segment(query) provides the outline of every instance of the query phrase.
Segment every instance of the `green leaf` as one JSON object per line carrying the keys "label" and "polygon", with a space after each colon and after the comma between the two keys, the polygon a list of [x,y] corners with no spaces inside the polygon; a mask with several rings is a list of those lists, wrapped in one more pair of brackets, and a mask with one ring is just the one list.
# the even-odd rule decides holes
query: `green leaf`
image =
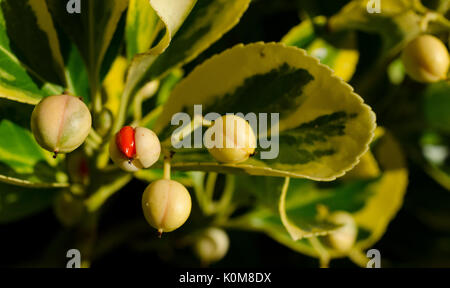
{"label": "green leaf", "polygon": [[66,75],[68,83],[68,88],[71,93],[80,97],[82,97],[85,103],[90,103],[89,87],[89,83],[87,71],[82,59],[75,45],[71,45],[68,55],[66,70]]}
{"label": "green leaf", "polygon": [[368,13],[367,10],[368,1],[364,0],[354,0],[349,3],[337,14],[330,18],[329,25],[332,31],[347,29],[353,29],[360,30],[371,33],[376,33],[380,34],[384,41],[384,48],[383,49],[385,53],[392,51],[393,54],[397,53],[406,43],[416,37],[421,31],[421,23],[422,17],[415,9],[414,1],[408,0],[390,0],[382,1],[381,9],[381,13]]}
{"label": "green leaf", "polygon": [[422,107],[427,129],[421,136],[418,142],[419,155],[421,155],[420,164],[422,164],[426,172],[436,181],[448,190],[450,190],[450,153],[449,149],[450,145],[450,116],[448,112],[450,109],[450,103],[448,95],[450,95],[450,83],[444,81],[428,85],[422,95],[422,101],[420,107]]}
{"label": "green leaf", "polygon": [[0,60],[2,64],[0,71],[0,97],[31,104],[37,104],[43,97],[62,93],[62,89],[47,82],[64,83],[63,61],[59,49],[58,39],[45,3],[40,1],[11,1],[1,0],[0,5]]}
{"label": "green leaf", "polygon": [[420,139],[418,147],[420,157],[419,162],[427,173],[438,183],[448,190],[450,190],[450,153],[449,149],[450,145],[450,136],[431,131],[422,134]]}
{"label": "green leaf", "polygon": [[66,8],[67,2],[58,0],[46,0],[50,10],[57,23],[74,42],[78,48],[82,57],[84,60],[88,70],[88,74],[92,85],[97,85],[100,71],[104,58],[115,32],[120,19],[128,4],[128,0],[115,1],[105,0],[97,0],[93,1],[87,0],[81,0],[81,14],[68,14]]}
{"label": "green leaf", "polygon": [[334,71],[336,75],[340,77],[345,81],[349,81],[352,77],[355,71],[359,58],[359,53],[356,46],[356,37],[354,33],[345,31],[337,33],[326,33],[326,27],[327,21],[326,17],[319,16],[312,19],[307,19],[297,26],[293,28],[285,35],[281,41],[287,45],[305,49],[309,55],[313,56],[318,58],[322,64],[329,66]]}
{"label": "green leaf", "polygon": [[[286,215],[293,226],[304,231],[304,227],[311,225],[309,229],[320,227],[314,221],[322,225],[318,220],[322,219],[321,210],[325,209],[330,212],[339,211],[346,211],[352,214],[359,228],[357,241],[353,249],[357,251],[367,249],[376,243],[386,231],[388,225],[402,205],[408,182],[408,174],[404,157],[401,148],[388,132],[373,144],[372,150],[382,171],[381,176],[370,179],[359,179],[332,182],[325,185],[308,180],[300,179],[291,179],[286,195],[285,203]],[[277,191],[283,183],[283,179],[274,179],[248,176],[240,178],[241,187],[255,195],[258,203],[257,208],[248,213],[231,220],[227,225],[238,228],[264,232],[277,241],[298,252],[314,257],[321,257],[320,253],[313,248],[307,238],[295,241],[284,227],[283,222],[278,212],[273,207],[274,199],[281,194]],[[333,250],[324,244],[331,258],[344,257],[349,254]],[[264,197],[267,201],[261,202]],[[266,205],[271,201],[272,205]]]}
{"label": "green leaf", "polygon": [[109,72],[106,76],[103,82],[103,87],[106,94],[106,99],[104,102],[105,107],[111,110],[113,115],[117,115],[119,109],[120,103],[120,97],[122,94],[124,87],[124,79],[126,75],[126,70],[128,66],[128,62],[125,57],[117,57],[114,62]]}
{"label": "green leaf", "polygon": [[[161,140],[170,142],[170,137],[177,127],[170,124],[171,119],[174,114],[181,111],[189,113],[192,120],[194,105],[203,104],[203,115],[210,112],[215,112],[222,115],[226,113],[279,113],[279,156],[275,159],[264,160],[254,157],[240,164],[221,164],[215,161],[205,149],[188,149],[177,152],[173,158],[172,168],[183,170],[204,170],[222,172],[242,172],[254,175],[259,175],[309,178],[315,180],[332,180],[342,175],[356,164],[360,156],[367,150],[375,129],[375,116],[371,110],[347,83],[332,75],[330,68],[318,63],[317,59],[306,55],[304,50],[279,44],[256,43],[247,46],[239,45],[221,54],[210,59],[198,67],[175,88],[154,128]],[[259,149],[257,155],[266,150]]]}
{"label": "green leaf", "polygon": [[50,152],[45,151],[39,147],[29,129],[29,123],[33,106],[18,103],[0,99],[0,114],[2,117],[0,120],[0,181],[21,186],[38,187],[64,187],[68,186],[66,176],[56,168],[57,162],[52,159]]}
{"label": "green leaf", "polygon": [[50,82],[64,86],[66,82],[65,79],[63,59],[60,50],[59,40],[45,0],[36,0],[8,1],[3,0],[0,5],[3,13],[6,28],[9,38],[17,50],[16,55],[21,55],[24,63],[44,79]]}
{"label": "green leaf", "polygon": [[130,61],[136,54],[145,52],[149,50],[151,45],[157,36],[158,32],[156,28],[159,20],[159,18],[156,13],[151,7],[148,0],[131,0],[128,8],[126,26],[126,38],[127,56]]}
{"label": "green leaf", "polygon": [[49,207],[52,203],[55,196],[59,191],[55,189],[46,190],[40,189],[33,189],[9,185],[0,182],[0,224],[4,224],[19,220],[26,217],[39,212]]}
{"label": "green leaf", "polygon": [[287,194],[289,189],[289,185],[290,179],[286,178],[282,189],[282,193],[280,197],[279,204],[279,211],[281,220],[284,226],[294,241],[296,241],[308,237],[325,235],[334,229],[338,227],[338,226],[314,218],[308,217],[307,211],[302,208],[298,209],[297,213],[291,213],[293,212],[286,209],[293,207],[289,207],[286,203]]}
{"label": "green leaf", "polygon": [[450,133],[450,96],[450,82],[443,81],[433,84],[429,85],[424,93],[423,105],[424,109],[425,118],[430,128],[437,131],[440,131],[449,135]]}
{"label": "green leaf", "polygon": [[162,23],[164,24],[165,30],[164,36],[162,38],[155,47],[151,48],[148,53],[151,54],[158,55],[165,51],[171,42],[173,37],[185,20],[195,5],[198,0],[149,0],[151,6],[159,18]]}
{"label": "green leaf", "polygon": [[134,60],[128,74],[125,95],[131,95],[145,83],[163,76],[172,69],[180,66],[192,60],[223,36],[228,31],[237,24],[239,20],[248,7],[250,0],[238,0],[234,1],[224,0],[198,0],[198,1],[165,52],[159,56],[156,56],[152,53],[147,53],[137,56]]}

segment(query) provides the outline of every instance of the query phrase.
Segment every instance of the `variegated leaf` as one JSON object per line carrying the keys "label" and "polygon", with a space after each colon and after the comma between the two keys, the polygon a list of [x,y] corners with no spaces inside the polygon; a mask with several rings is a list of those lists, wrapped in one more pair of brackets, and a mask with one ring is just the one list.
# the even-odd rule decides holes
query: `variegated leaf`
{"label": "variegated leaf", "polygon": [[2,64],[0,70],[0,97],[31,104],[37,104],[43,97],[62,92],[62,88],[49,83],[65,85],[64,65],[60,50],[57,34],[44,0],[31,0],[23,1],[1,0],[0,5],[0,60]]}
{"label": "variegated leaf", "polygon": [[167,72],[192,60],[216,41],[225,33],[238,23],[239,20],[248,7],[250,0],[238,0],[234,1],[224,0],[198,0],[198,1],[165,52],[158,56],[149,53],[145,53],[136,57],[131,66],[128,74],[126,88],[124,94],[127,97],[134,94],[134,92],[147,82],[164,76]]}
{"label": "variegated leaf", "polygon": [[[172,164],[174,169],[189,170],[203,170],[223,172],[242,172],[254,175],[283,176],[327,181],[343,175],[357,163],[360,156],[367,151],[375,129],[375,115],[349,85],[333,75],[329,68],[320,64],[317,59],[306,55],[305,50],[274,43],[257,43],[245,46],[239,45],[207,61],[198,67],[175,88],[154,128],[162,141],[167,141],[177,127],[170,124],[173,115],[181,111],[189,113],[192,119],[194,105],[203,104],[203,115],[210,112],[215,112],[222,115],[226,113],[279,113],[279,155],[274,159],[262,159],[254,157],[240,164],[220,164],[211,157],[206,150],[188,149],[176,152]],[[268,149],[258,149],[258,155]]]}
{"label": "variegated leaf", "polygon": [[87,67],[91,88],[95,89],[99,82],[101,66],[115,32],[120,19],[128,4],[128,0],[119,0],[115,1],[105,0],[97,0],[93,1],[87,0],[81,0],[81,14],[68,14],[66,6],[68,2],[57,0],[46,0],[50,10],[57,23],[74,42],[78,48],[83,59]]}
{"label": "variegated leaf", "polygon": [[[285,213],[291,224],[298,231],[305,233],[314,228],[323,227],[323,225],[316,226],[319,219],[324,218],[320,213],[320,207],[330,212],[339,211],[346,211],[352,214],[358,226],[358,238],[353,250],[346,252],[339,252],[328,247],[325,242],[322,244],[330,258],[346,257],[354,251],[360,251],[370,248],[383,236],[390,222],[395,216],[402,205],[408,182],[408,173],[404,157],[400,146],[392,137],[390,133],[385,133],[381,138],[375,141],[371,150],[381,170],[380,176],[369,179],[357,179],[337,181],[322,188],[319,183],[308,180],[298,179],[291,179],[285,202]],[[283,183],[282,179],[251,177],[239,177],[241,187],[245,187],[241,193],[248,191],[257,197],[259,205],[254,211],[231,220],[227,226],[263,232],[282,244],[300,253],[314,257],[322,256],[310,243],[307,238],[294,241],[274,206],[280,194],[280,188]],[[354,169],[360,169],[357,165]]]}
{"label": "variegated leaf", "polygon": [[152,8],[148,0],[130,0],[127,14],[126,29],[126,38],[127,56],[130,61],[137,53],[143,53],[149,50],[151,45],[158,35],[158,29],[159,18],[156,13]]}

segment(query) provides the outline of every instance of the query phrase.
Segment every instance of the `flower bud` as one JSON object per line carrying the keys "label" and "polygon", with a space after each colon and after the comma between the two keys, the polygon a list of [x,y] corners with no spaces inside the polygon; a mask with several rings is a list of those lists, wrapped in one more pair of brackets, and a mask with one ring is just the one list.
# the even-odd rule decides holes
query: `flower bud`
{"label": "flower bud", "polygon": [[437,38],[431,35],[421,35],[407,44],[402,53],[402,60],[407,74],[416,81],[426,83],[431,83],[446,79],[449,67],[449,55],[446,46]]}
{"label": "flower bud", "polygon": [[31,129],[36,140],[41,147],[51,152],[58,153],[70,153],[80,146],[84,142],[90,131],[92,122],[90,111],[83,101],[76,97],[68,95],[58,95],[45,98],[34,108],[31,118]]}
{"label": "flower bud", "polygon": [[181,184],[172,180],[161,179],[150,184],[144,191],[142,199],[142,206],[144,215],[148,223],[153,227],[157,229],[160,234],[164,232],[170,232],[182,226],[188,218],[190,214],[192,204],[190,195],[187,189]]}

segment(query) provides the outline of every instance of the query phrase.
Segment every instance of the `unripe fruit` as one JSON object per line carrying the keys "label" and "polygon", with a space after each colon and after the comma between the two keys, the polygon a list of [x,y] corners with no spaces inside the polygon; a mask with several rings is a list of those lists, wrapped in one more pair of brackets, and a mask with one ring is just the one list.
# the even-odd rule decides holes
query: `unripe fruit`
{"label": "unripe fruit", "polygon": [[31,128],[36,140],[41,147],[51,152],[58,153],[70,153],[80,146],[84,142],[90,131],[92,122],[90,111],[83,101],[76,97],[68,95],[58,95],[45,98],[34,108],[31,118]]}
{"label": "unripe fruit", "polygon": [[144,191],[142,199],[142,206],[144,215],[148,223],[153,227],[157,229],[160,234],[164,232],[170,232],[182,226],[188,218],[190,214],[192,204],[190,195],[187,189],[181,184],[172,180],[161,179],[150,184]]}
{"label": "unripe fruit", "polygon": [[205,135],[212,135],[211,140],[215,143],[206,143],[208,150],[213,157],[220,162],[229,163],[239,163],[247,160],[250,156],[254,154],[256,146],[256,138],[253,129],[245,119],[234,115],[225,115],[215,121],[213,126],[206,131]]}
{"label": "unripe fruit", "polygon": [[407,74],[413,79],[419,82],[427,83],[431,83],[446,79],[449,67],[450,60],[448,51],[445,45],[437,38],[431,35],[421,35],[409,43],[407,45],[404,49],[402,55],[402,60]]}
{"label": "unripe fruit", "polygon": [[348,252],[353,246],[356,240],[357,234],[357,226],[355,220],[350,213],[342,211],[331,214],[328,220],[332,223],[342,226],[326,236],[326,241],[329,245],[331,247],[340,252]]}
{"label": "unripe fruit", "polygon": [[103,108],[103,109],[99,114],[94,117],[94,127],[98,134],[103,137],[104,136],[108,135],[112,127],[113,121],[113,115],[111,111],[107,108]]}
{"label": "unripe fruit", "polygon": [[63,225],[67,227],[71,227],[80,222],[85,214],[85,207],[83,201],[73,196],[70,192],[64,191],[58,195],[55,199],[54,208],[54,212],[56,216]]}
{"label": "unripe fruit", "polygon": [[161,148],[160,142],[156,134],[149,129],[141,127],[133,128],[129,126],[125,126],[113,137],[111,139],[109,145],[110,156],[114,163],[124,170],[130,172],[135,172],[141,169],[150,167],[159,159]]}
{"label": "unripe fruit", "polygon": [[228,251],[229,247],[229,238],[225,231],[221,229],[217,228],[209,228],[200,235],[194,245],[194,251],[197,256],[202,262],[206,264],[216,262],[220,260],[225,256]]}

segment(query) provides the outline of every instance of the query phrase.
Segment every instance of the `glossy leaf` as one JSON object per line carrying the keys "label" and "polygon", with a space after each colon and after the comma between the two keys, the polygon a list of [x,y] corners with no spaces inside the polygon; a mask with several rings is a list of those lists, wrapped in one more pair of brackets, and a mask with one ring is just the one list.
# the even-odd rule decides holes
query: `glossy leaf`
{"label": "glossy leaf", "polygon": [[60,53],[56,32],[46,7],[45,2],[37,0],[21,1],[11,1],[1,0],[0,5],[0,60],[2,64],[0,71],[0,97],[31,104],[36,104],[44,97],[61,93],[63,89],[49,83],[65,83],[62,57]]}
{"label": "glossy leaf", "polygon": [[71,45],[69,53],[68,53],[66,69],[66,75],[68,83],[68,88],[71,93],[80,97],[82,97],[85,103],[90,103],[89,87],[89,83],[87,71],[82,59],[75,45]]}
{"label": "glossy leaf", "polygon": [[163,76],[169,71],[186,63],[192,60],[211,45],[219,39],[228,31],[237,24],[239,20],[248,7],[250,0],[238,0],[234,1],[222,0],[198,0],[198,1],[165,52],[158,57],[150,53],[142,54],[135,58],[128,74],[125,95],[131,95],[145,83]]}
{"label": "glossy leaf", "polygon": [[384,41],[384,51],[387,53],[391,51],[398,52],[401,47],[409,41],[416,37],[421,31],[421,23],[422,17],[414,8],[414,1],[406,0],[394,0],[382,1],[382,13],[368,13],[367,9],[368,1],[364,0],[354,0],[349,3],[337,14],[330,18],[329,26],[333,31],[345,29],[355,29],[367,32],[381,34]]}
{"label": "glossy leaf", "polygon": [[[369,248],[377,242],[385,232],[388,225],[402,205],[408,182],[408,174],[404,157],[400,147],[388,132],[381,139],[377,140],[372,149],[382,172],[381,176],[370,179],[357,179],[333,182],[324,186],[309,180],[297,179],[291,179],[286,198],[286,214],[292,224],[299,228],[306,225],[317,228],[317,220],[324,219],[321,210],[326,209],[330,213],[334,211],[346,211],[352,214],[359,228],[358,238],[353,250],[360,251]],[[255,196],[260,204],[256,209],[249,213],[231,220],[229,226],[238,228],[264,232],[277,241],[298,252],[314,257],[321,257],[320,253],[313,248],[307,238],[295,241],[284,227],[283,222],[275,209],[268,204],[271,200],[261,202],[262,199],[273,199],[279,194],[278,190],[283,183],[283,179],[252,177],[240,178],[240,182],[250,184],[243,187]],[[325,242],[322,243],[331,258],[344,257],[353,252],[344,253],[336,251],[327,247]],[[257,187],[265,187],[265,189],[253,189],[257,182],[261,183]]]}
{"label": "glossy leaf", "polygon": [[126,31],[126,38],[127,56],[130,61],[136,54],[145,52],[149,50],[151,45],[157,36],[158,32],[157,26],[159,22],[159,18],[156,13],[152,8],[148,0],[130,0],[127,14]]}
{"label": "glossy leaf", "polygon": [[[86,0],[81,0],[81,8],[82,10],[80,14],[68,14],[66,8],[67,2],[58,0],[46,0],[50,10],[57,23],[74,42],[78,48],[82,57],[86,64],[91,81],[95,81],[93,77],[99,77],[100,70],[106,53],[113,37],[120,19],[128,4],[128,0],[120,0],[116,1],[104,0],[98,0],[94,1]],[[96,83],[91,83],[91,85],[96,85]]]}
{"label": "glossy leaf", "polygon": [[123,57],[117,57],[112,66],[109,72],[106,76],[103,83],[103,87],[106,94],[105,108],[106,107],[111,110],[111,111],[115,116],[119,109],[120,101],[120,97],[123,91],[124,87],[124,81],[126,74],[126,70],[128,66],[128,61]]}
{"label": "glossy leaf", "polygon": [[359,53],[356,46],[356,37],[354,33],[350,32],[344,32],[331,34],[325,32],[327,21],[326,17],[319,16],[313,19],[307,19],[297,26],[293,28],[285,35],[281,41],[287,45],[294,46],[305,49],[309,55],[313,56],[318,58],[322,64],[329,66],[334,71],[336,75],[340,77],[345,81],[349,81],[355,72],[359,57]]}
{"label": "glossy leaf", "polygon": [[149,54],[162,54],[169,45],[172,39],[177,31],[181,26],[195,5],[198,0],[149,0],[151,6],[158,16],[164,25],[165,29],[165,34],[156,46],[150,49]]}
{"label": "glossy leaf", "polygon": [[0,120],[0,181],[16,185],[34,187],[67,187],[67,177],[55,167],[57,163],[53,160],[50,152],[45,151],[39,147],[29,129],[29,123],[33,106],[17,103],[6,100],[0,100],[0,114],[2,117]]}
{"label": "glossy leaf", "polygon": [[[161,140],[170,142],[170,137],[177,127],[170,124],[171,119],[174,114],[181,111],[189,113],[192,120],[194,105],[203,104],[203,115],[212,111],[220,114],[231,113],[279,113],[279,155],[274,159],[262,159],[254,157],[240,164],[221,164],[215,161],[206,150],[188,149],[176,153],[172,161],[174,169],[189,170],[203,170],[223,172],[242,172],[254,175],[301,177],[317,180],[332,180],[342,175],[356,164],[360,156],[367,150],[375,129],[375,116],[371,110],[353,90],[350,86],[337,77],[332,76],[332,71],[327,67],[318,63],[317,59],[306,55],[304,50],[273,43],[268,44],[258,43],[245,46],[239,45],[207,61],[198,67],[176,87],[166,104],[164,110],[155,127],[155,131],[159,134]],[[259,149],[258,154],[266,151]]]}

